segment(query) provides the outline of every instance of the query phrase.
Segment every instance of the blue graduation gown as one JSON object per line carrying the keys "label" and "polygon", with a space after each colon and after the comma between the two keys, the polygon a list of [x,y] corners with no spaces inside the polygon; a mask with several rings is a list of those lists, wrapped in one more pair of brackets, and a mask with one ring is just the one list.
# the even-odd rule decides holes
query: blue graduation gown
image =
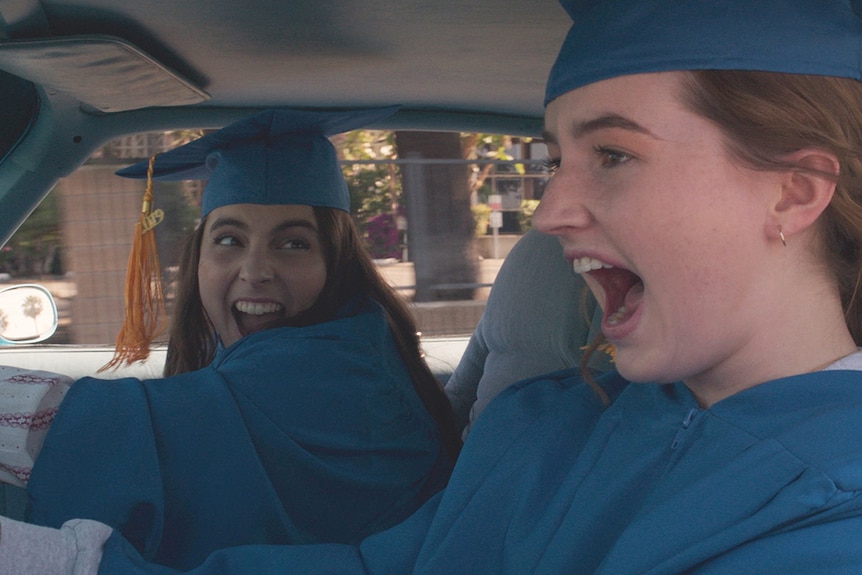
{"label": "blue graduation gown", "polygon": [[71,517],[94,518],[118,529],[148,560],[180,568],[197,566],[215,549],[253,543],[357,542],[404,519],[445,484],[453,463],[441,446],[436,426],[421,402],[396,351],[381,307],[366,300],[353,315],[310,327],[273,329],[247,336],[219,353],[208,368],[174,377],[144,381],[81,379],[72,386],[52,425],[29,482],[30,522],[56,527]]}
{"label": "blue graduation gown", "polygon": [[[367,539],[358,547],[331,545],[284,547],[252,546],[218,551],[195,573],[201,575],[250,573],[499,574],[702,574],[779,573],[783,575],[860,573],[862,562],[862,371],[827,371],[776,380],[745,390],[702,411],[683,385],[628,384],[613,373],[601,381],[615,401],[604,411],[579,378],[565,373],[515,385],[494,401],[477,421],[465,445],[447,488],[402,524]],[[116,533],[108,540],[100,573],[169,573],[142,561]]]}

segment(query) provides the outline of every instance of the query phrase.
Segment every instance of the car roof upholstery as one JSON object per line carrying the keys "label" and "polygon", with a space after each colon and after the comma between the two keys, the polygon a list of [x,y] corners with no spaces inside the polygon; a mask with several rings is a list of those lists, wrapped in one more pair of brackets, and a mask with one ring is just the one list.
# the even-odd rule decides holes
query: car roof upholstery
{"label": "car roof upholstery", "polygon": [[[556,0],[405,0],[398,2],[375,0],[150,0],[141,3],[122,0],[8,0],[0,4],[0,71],[33,82],[31,91],[15,83],[19,118],[15,125],[24,135],[2,134],[7,149],[0,149],[0,241],[4,241],[57,180],[77,168],[99,146],[123,133],[191,127],[217,127],[263,108],[281,106],[329,109],[401,104],[403,109],[380,127],[492,132],[535,136],[540,132],[544,81],[570,21]],[[31,110],[37,110],[36,117],[20,120]]]}

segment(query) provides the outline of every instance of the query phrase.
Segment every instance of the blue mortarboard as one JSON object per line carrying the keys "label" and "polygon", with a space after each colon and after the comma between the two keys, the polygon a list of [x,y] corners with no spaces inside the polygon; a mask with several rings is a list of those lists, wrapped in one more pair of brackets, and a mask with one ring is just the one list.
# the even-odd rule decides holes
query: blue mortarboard
{"label": "blue mortarboard", "polygon": [[750,70],[836,76],[862,80],[862,0],[560,0],[573,22],[550,74],[546,89],[545,103],[568,91],[602,79],[639,73],[678,70],[715,69]]}
{"label": "blue mortarboard", "polygon": [[[221,206],[241,203],[264,204],[300,204],[335,208],[349,212],[350,204],[348,190],[338,163],[336,152],[327,136],[361,128],[389,116],[398,111],[398,105],[377,109],[331,112],[272,109],[239,121],[187,144],[156,156],[153,166],[153,180],[208,179],[202,200],[202,216]],[[147,178],[147,161],[116,171],[117,175],[132,178]]]}

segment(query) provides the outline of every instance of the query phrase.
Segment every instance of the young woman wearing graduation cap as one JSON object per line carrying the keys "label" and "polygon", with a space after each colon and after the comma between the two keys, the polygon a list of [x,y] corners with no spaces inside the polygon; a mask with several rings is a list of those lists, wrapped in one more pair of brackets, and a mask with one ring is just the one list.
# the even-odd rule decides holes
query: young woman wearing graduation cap
{"label": "young woman wearing graduation cap", "polygon": [[[862,566],[862,354],[856,349],[862,336],[859,294],[862,260],[862,4],[847,0],[614,0],[564,3],[574,23],[552,70],[546,93],[546,130],[554,173],[533,224],[560,239],[565,257],[586,280],[603,308],[602,334],[615,348],[617,372],[591,382],[577,373],[557,374],[516,384],[498,395],[472,427],[448,486],[403,523],[353,546],[249,547],[217,551],[195,573],[485,573],[624,574],[858,574]],[[121,537],[92,522],[65,527],[79,538],[79,567],[101,563],[101,573],[167,573],[142,561]],[[0,520],[0,553],[52,537],[56,551],[64,534]],[[19,565],[34,553],[20,547]]]}
{"label": "young woman wearing graduation cap", "polygon": [[181,276],[165,379],[151,381],[82,379],[74,383],[59,409],[28,482],[31,522],[56,526],[73,517],[95,518],[116,528],[149,560],[176,568],[191,569],[219,548],[256,543],[356,542],[405,518],[445,483],[459,446],[448,401],[420,354],[418,337],[408,311],[375,269],[349,214],[349,197],[329,135],[359,127],[392,114],[394,108],[358,112],[324,113],[272,110],[234,124],[120,174],[134,177],[149,170],[155,179],[206,178],[200,226],[188,243]]}

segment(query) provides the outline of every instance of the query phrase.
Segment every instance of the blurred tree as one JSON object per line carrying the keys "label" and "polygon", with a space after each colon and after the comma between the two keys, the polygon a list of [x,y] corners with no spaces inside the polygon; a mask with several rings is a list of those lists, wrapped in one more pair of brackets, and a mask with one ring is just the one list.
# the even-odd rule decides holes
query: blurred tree
{"label": "blurred tree", "polygon": [[398,157],[404,160],[419,160],[413,164],[403,164],[402,179],[407,214],[410,257],[414,264],[416,283],[414,301],[467,300],[472,299],[478,274],[478,254],[473,240],[475,225],[470,207],[471,202],[470,172],[467,165],[459,163],[421,163],[422,160],[441,160],[464,159],[471,149],[462,145],[461,133],[453,132],[397,131],[395,135]]}
{"label": "blurred tree", "polygon": [[25,316],[32,318],[34,322],[35,332],[37,335],[39,332],[37,319],[39,315],[41,315],[43,311],[43,299],[40,297],[35,295],[31,295],[26,297],[22,305],[22,309]]}
{"label": "blurred tree", "polygon": [[389,131],[369,130],[358,130],[337,136],[332,139],[344,164],[342,170],[351,195],[351,213],[365,237],[374,258],[400,257],[401,238],[396,222],[401,210],[402,189],[399,171],[394,163],[386,162],[395,158],[394,133]]}
{"label": "blurred tree", "polygon": [[57,195],[49,193],[0,251],[0,272],[9,274],[14,277],[24,277],[51,274],[58,275],[64,273],[61,258],[61,239]]}
{"label": "blurred tree", "polygon": [[199,198],[190,198],[186,190],[187,186],[185,182],[154,182],[155,189],[154,196],[154,207],[164,210],[164,220],[154,228],[155,232],[160,262],[163,269],[177,266],[185,240],[195,229],[200,213]]}
{"label": "blurred tree", "polygon": [[[512,140],[510,136],[503,135],[476,133],[463,134],[463,147],[466,159],[476,159],[514,161],[513,156],[506,151],[512,147]],[[495,165],[489,162],[475,168],[470,183],[471,193],[475,194],[479,202],[486,203],[489,194],[494,193],[487,181],[489,177],[495,170]],[[522,176],[525,172],[524,164],[513,163],[511,169]]]}
{"label": "blurred tree", "polygon": [[[478,159],[512,161],[513,157],[506,151],[512,147],[512,137],[501,135],[472,133],[358,130],[333,137],[333,141],[344,164],[343,170],[351,195],[351,212],[365,235],[369,249],[376,258],[400,257],[405,232],[396,226],[400,215],[407,217],[410,254],[416,273],[416,301],[471,299],[475,290],[468,285],[475,283],[478,272],[478,258],[473,239],[485,221],[481,209],[492,189],[489,178],[500,167],[488,162],[471,167],[456,163],[421,163],[421,159],[442,160]],[[516,163],[503,169],[522,176],[525,171],[524,164]],[[404,164],[385,163],[398,157]],[[410,157],[420,159],[416,164],[409,164]]]}

